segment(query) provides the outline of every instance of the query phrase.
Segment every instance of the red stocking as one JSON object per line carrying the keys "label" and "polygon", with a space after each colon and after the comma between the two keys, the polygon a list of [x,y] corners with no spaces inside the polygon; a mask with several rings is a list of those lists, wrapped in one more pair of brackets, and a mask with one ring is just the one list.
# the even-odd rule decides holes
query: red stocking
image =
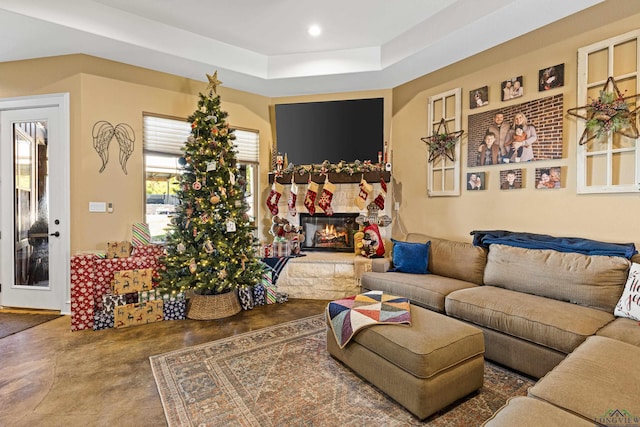
{"label": "red stocking", "polygon": [[278,203],[283,191],[283,185],[278,183],[274,181],[269,195],[267,199],[266,204],[272,215],[276,216],[279,211],[278,207]]}
{"label": "red stocking", "polygon": [[331,206],[332,199],[337,185],[330,183],[327,178],[324,184],[322,194],[318,203],[318,205],[324,212],[328,216],[332,216],[334,212]]}
{"label": "red stocking", "polygon": [[373,189],[372,185],[367,183],[367,181],[362,177],[359,187],[359,194],[356,196],[355,201],[356,206],[361,210],[365,209],[367,199],[370,193]]}
{"label": "red stocking", "polygon": [[296,207],[297,195],[298,190],[297,186],[292,177],[292,181],[288,201],[289,214],[294,217],[297,213]]}
{"label": "red stocking", "polygon": [[304,202],[304,204],[308,211],[310,215],[315,215],[315,203],[317,195],[318,188],[318,184],[310,180],[309,182]]}
{"label": "red stocking", "polygon": [[381,186],[381,190],[380,192],[374,200],[374,203],[381,209],[379,210],[384,210],[385,204],[385,200],[387,193],[387,186],[383,178],[380,182]]}

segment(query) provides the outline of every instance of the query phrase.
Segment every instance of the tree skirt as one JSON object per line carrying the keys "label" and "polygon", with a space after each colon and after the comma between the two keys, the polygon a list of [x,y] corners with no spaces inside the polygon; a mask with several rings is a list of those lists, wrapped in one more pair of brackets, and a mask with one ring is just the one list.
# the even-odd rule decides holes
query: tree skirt
{"label": "tree skirt", "polygon": [[485,383],[481,390],[430,417],[423,424],[399,405],[330,356],[326,349],[327,328],[324,315],[310,317],[159,355],[150,357],[151,365],[169,426],[222,426],[226,425],[259,426],[309,425],[318,426],[357,425],[434,425],[479,425],[488,418],[512,396],[525,394],[534,381],[489,363],[485,361]]}

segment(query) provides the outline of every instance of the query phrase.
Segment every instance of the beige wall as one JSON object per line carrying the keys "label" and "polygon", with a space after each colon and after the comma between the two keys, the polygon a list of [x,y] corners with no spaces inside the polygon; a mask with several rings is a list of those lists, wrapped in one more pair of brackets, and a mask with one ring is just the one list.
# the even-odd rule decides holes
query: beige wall
{"label": "beige wall", "polygon": [[[70,92],[71,126],[70,168],[71,190],[71,253],[81,250],[104,249],[107,241],[131,239],[131,223],[144,220],[144,202],[142,140],[142,112],[147,112],[185,118],[192,113],[197,105],[198,91],[206,91],[208,84],[83,55],[67,56],[15,62],[0,63],[0,98],[62,92]],[[268,140],[270,133],[268,98],[222,87],[218,91],[222,98],[222,108],[229,112],[229,122],[234,126],[257,130]],[[119,148],[115,140],[111,141],[109,161],[103,173],[98,173],[102,162],[93,147],[92,126],[101,119],[113,124],[128,123],[134,130],[136,139],[134,151],[127,163],[127,175],[121,169],[118,159]],[[89,213],[88,208],[89,201],[113,202],[113,213]],[[261,151],[261,163],[269,158],[268,144]],[[261,168],[265,178],[269,168]]]}
{"label": "beige wall", "polygon": [[[458,87],[462,88],[463,112],[462,127],[466,132],[469,109],[468,93],[473,89],[488,85],[490,104],[483,109],[494,109],[560,93],[564,94],[564,111],[576,105],[577,48],[639,28],[640,18],[640,2],[624,0],[609,2],[487,51],[435,73],[427,75],[394,89],[392,133],[395,199],[401,203],[392,234],[399,237],[406,232],[420,232],[442,237],[470,240],[470,231],[478,229],[502,229],[626,242],[640,242],[640,228],[636,220],[640,207],[640,194],[576,195],[576,119],[565,115],[564,126],[564,159],[533,162],[518,165],[526,170],[525,189],[506,191],[499,190],[499,171],[511,168],[506,165],[467,168],[467,141],[464,135],[462,142],[462,184],[466,181],[466,172],[486,171],[487,191],[467,192],[463,186],[460,197],[427,197],[427,148],[420,138],[427,135],[427,97]],[[537,90],[538,69],[565,63],[565,87],[541,93]],[[562,165],[563,188],[556,190],[536,190],[534,180],[535,168]],[[525,97],[503,103],[500,99],[500,83],[508,78],[524,75]]]}
{"label": "beige wall", "polygon": [[[469,232],[475,229],[502,229],[587,237],[613,241],[640,241],[640,228],[633,221],[640,208],[640,194],[576,195],[576,149],[575,120],[567,117],[564,124],[564,155],[562,160],[534,162],[526,165],[525,189],[507,192],[499,190],[499,172],[506,166],[466,169],[466,138],[462,142],[462,178],[471,170],[486,170],[489,188],[485,191],[470,193],[463,189],[459,197],[427,198],[426,147],[420,138],[426,135],[427,97],[459,86],[463,93],[463,130],[467,127],[468,91],[486,85],[490,86],[490,109],[500,108],[499,84],[507,78],[523,74],[525,81],[525,96],[513,102],[517,103],[559,93],[564,93],[565,110],[576,105],[576,52],[579,47],[638,28],[640,20],[640,2],[632,0],[610,1],[579,14],[393,89],[299,97],[269,98],[223,87],[218,90],[232,126],[258,130],[261,136],[259,210],[260,238],[266,241],[270,217],[263,204],[269,188],[270,151],[274,140],[273,105],[279,103],[385,97],[385,139],[389,141],[393,166],[393,184],[389,190],[388,203],[399,202],[400,208],[393,225],[393,235],[398,238],[408,230],[470,241]],[[142,112],[182,117],[190,116],[196,105],[198,92],[207,90],[205,83],[84,55],[68,56],[0,63],[0,98],[69,91],[71,107],[71,251],[102,248],[107,240],[130,239],[130,223],[143,220]],[[136,132],[135,150],[128,162],[126,176],[120,168],[116,141],[112,142],[109,163],[102,174],[98,173],[101,163],[92,146],[91,127],[98,120],[130,124]],[[565,63],[565,86],[542,95],[536,91],[537,70],[560,63]],[[536,190],[533,183],[535,167],[563,166],[563,189],[548,191]],[[88,201],[113,202],[113,214],[88,212]]]}

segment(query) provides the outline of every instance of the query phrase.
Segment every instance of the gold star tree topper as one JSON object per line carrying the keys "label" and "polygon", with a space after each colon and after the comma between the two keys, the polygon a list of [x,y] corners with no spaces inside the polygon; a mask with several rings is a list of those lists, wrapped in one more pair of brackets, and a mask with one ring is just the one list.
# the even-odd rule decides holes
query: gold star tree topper
{"label": "gold star tree topper", "polygon": [[217,94],[217,87],[218,85],[222,85],[222,83],[217,76],[218,72],[217,69],[213,75],[206,74],[207,77],[209,82],[208,89],[213,90],[213,92]]}
{"label": "gold star tree topper", "polygon": [[421,138],[421,140],[427,144],[430,153],[428,161],[431,162],[441,156],[447,156],[451,161],[455,161],[455,145],[460,138],[464,131],[462,130],[451,132],[448,131],[447,127],[447,123],[444,118],[442,118],[434,134],[430,136]]}

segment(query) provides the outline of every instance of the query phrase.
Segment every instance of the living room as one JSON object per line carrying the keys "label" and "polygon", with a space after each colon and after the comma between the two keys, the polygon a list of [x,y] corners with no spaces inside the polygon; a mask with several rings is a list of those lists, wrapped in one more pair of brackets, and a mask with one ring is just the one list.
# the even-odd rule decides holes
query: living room
{"label": "living room", "polygon": [[[618,192],[612,187],[603,191],[586,191],[580,180],[586,162],[580,159],[580,130],[585,121],[570,115],[566,110],[586,104],[587,99],[580,98],[578,52],[581,48],[637,30],[640,19],[640,4],[632,0],[609,0],[442,68],[396,86],[370,90],[287,96],[266,96],[222,85],[217,89],[232,126],[259,131],[260,145],[258,236],[265,244],[273,238],[269,235],[272,214],[264,206],[270,187],[271,157],[276,138],[273,110],[275,104],[370,98],[384,98],[384,139],[389,142],[389,161],[393,169],[387,200],[388,213],[392,216],[391,226],[383,231],[385,239],[400,238],[410,232],[469,242],[471,231],[499,229],[640,244],[640,231],[633,223],[639,204],[637,184],[635,192]],[[197,103],[198,93],[206,90],[205,76],[189,78],[151,70],[93,56],[75,53],[0,63],[0,98],[66,93],[70,95],[69,224],[69,253],[104,249],[107,241],[130,239],[131,224],[143,221],[145,209],[142,137],[144,113],[180,118],[189,117]],[[510,191],[500,189],[501,173],[514,169],[514,164],[469,167],[470,143],[469,117],[477,113],[534,101],[557,94],[563,96],[561,157],[519,164],[521,189]],[[461,88],[460,128],[448,130],[465,130],[459,144],[458,185],[465,185],[468,173],[484,173],[485,191],[470,191],[460,188],[456,194],[441,197],[431,188],[434,170],[430,170],[428,146],[421,140],[429,134],[428,115],[430,98],[456,88]],[[100,119],[114,123],[129,123],[138,137],[124,174],[115,161],[100,174],[101,161],[92,144],[92,128]],[[540,93],[538,86],[540,70],[563,64],[564,85]],[[537,189],[538,168],[560,167],[561,187],[549,191]],[[505,80],[522,76],[525,92],[517,100],[503,101],[501,85]],[[468,99],[471,91],[487,86],[489,105],[471,109]],[[624,160],[615,164],[613,180],[637,174],[638,167]],[[111,213],[90,212],[87,207],[92,201],[108,201],[114,207]],[[72,345],[85,346],[94,339],[79,333],[71,339]],[[224,71],[219,71],[219,79],[225,82]],[[68,305],[60,311],[70,312]]]}

